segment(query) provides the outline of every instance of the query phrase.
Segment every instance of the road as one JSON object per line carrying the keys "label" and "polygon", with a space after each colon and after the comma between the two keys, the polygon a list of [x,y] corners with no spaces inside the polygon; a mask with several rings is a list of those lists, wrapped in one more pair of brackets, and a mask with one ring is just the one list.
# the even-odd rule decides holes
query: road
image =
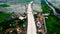
{"label": "road", "polygon": [[[34,20],[33,11],[31,6],[32,6],[33,1],[31,1],[28,5],[27,13],[28,21],[27,30],[27,34],[37,34],[37,32],[36,25]],[[44,22],[43,29],[46,30],[45,18],[43,17],[44,18],[43,21]],[[46,31],[42,33],[43,34],[47,33],[46,32]]]}
{"label": "road", "polygon": [[54,7],[53,7],[49,4],[47,0],[45,0],[46,4],[53,10],[54,15],[58,17],[59,18],[60,18],[60,14],[57,13]]}
{"label": "road", "polygon": [[33,11],[31,7],[31,6],[33,2],[32,0],[28,5],[27,13],[28,21],[27,32],[27,34],[37,34],[36,30],[37,32],[35,23],[34,18],[32,11],[33,13]]}

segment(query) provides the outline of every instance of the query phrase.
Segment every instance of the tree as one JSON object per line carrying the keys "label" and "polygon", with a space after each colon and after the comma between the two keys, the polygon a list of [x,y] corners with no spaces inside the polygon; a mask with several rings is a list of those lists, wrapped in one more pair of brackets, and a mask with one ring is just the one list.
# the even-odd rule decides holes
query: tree
{"label": "tree", "polygon": [[9,7],[9,5],[7,4],[0,4],[0,7]]}

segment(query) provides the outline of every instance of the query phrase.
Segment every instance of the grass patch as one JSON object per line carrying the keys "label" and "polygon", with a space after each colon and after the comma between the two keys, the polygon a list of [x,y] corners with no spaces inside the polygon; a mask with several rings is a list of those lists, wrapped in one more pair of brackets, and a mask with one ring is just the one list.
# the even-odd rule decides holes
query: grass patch
{"label": "grass patch", "polygon": [[41,0],[41,6],[44,14],[45,13],[50,13],[51,12],[51,8],[48,7],[44,0]]}
{"label": "grass patch", "polygon": [[[59,20],[56,16],[52,15],[50,15],[49,14],[48,19],[46,19],[46,23],[47,29],[47,34],[52,34],[57,33],[55,34],[60,34],[60,24],[59,26],[60,22],[60,18]],[[51,14],[52,11],[51,8],[48,7],[44,0],[41,0],[41,6],[44,14],[45,13],[50,13]]]}
{"label": "grass patch", "polygon": [[60,24],[59,26],[60,22],[60,18],[59,20],[56,16],[52,15],[49,15],[48,19],[46,19],[47,31],[48,34],[52,34],[57,33],[55,34],[60,34]]}

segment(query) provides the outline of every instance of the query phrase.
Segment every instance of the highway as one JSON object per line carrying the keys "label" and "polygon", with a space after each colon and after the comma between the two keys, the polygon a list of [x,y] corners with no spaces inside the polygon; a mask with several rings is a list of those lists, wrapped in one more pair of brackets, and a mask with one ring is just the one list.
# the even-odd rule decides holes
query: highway
{"label": "highway", "polygon": [[36,26],[35,23],[33,14],[33,10],[32,10],[31,6],[33,2],[32,0],[28,5],[27,13],[28,21],[27,30],[27,34],[37,34]]}
{"label": "highway", "polygon": [[[37,34],[37,31],[38,29],[36,29],[36,24],[35,24],[35,20],[34,20],[33,11],[31,6],[32,6],[33,1],[32,1],[28,4],[28,8],[27,9],[28,24],[27,24],[27,34]],[[43,30],[42,31],[44,31],[44,32],[41,32],[42,34],[46,34],[46,31],[47,29],[46,29],[45,18],[44,17],[42,17],[43,18],[43,23],[44,25],[41,24],[43,28]],[[40,29],[41,30],[41,29]],[[45,30],[45,31],[44,30]]]}

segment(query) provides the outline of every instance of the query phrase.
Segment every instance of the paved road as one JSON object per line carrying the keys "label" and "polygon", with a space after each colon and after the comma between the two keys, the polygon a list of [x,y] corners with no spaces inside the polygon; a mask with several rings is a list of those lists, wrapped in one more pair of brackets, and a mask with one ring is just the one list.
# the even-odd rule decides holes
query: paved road
{"label": "paved road", "polygon": [[28,23],[27,30],[27,34],[37,34],[37,33],[36,30],[37,32],[36,27],[33,14],[32,11],[31,5],[33,2],[32,0],[28,5],[27,13],[28,19]]}

